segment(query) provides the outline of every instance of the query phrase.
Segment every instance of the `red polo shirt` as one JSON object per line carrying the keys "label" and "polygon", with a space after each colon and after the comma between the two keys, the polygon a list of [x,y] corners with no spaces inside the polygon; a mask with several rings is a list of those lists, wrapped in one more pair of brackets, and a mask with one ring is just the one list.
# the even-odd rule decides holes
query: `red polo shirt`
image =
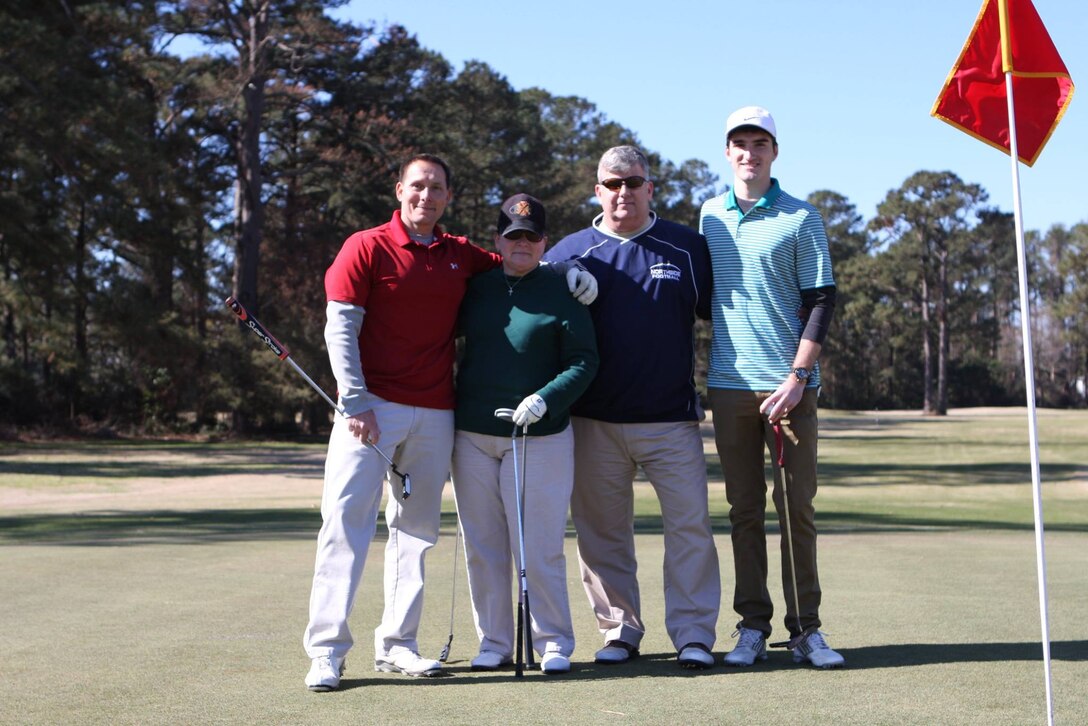
{"label": "red polo shirt", "polygon": [[447,234],[436,225],[435,240],[429,247],[410,240],[397,210],[387,224],[350,235],[325,275],[326,300],[354,304],[366,310],[359,340],[362,365],[368,391],[384,399],[401,404],[451,410],[455,404],[453,381],[454,339],[458,312],[469,277],[500,265],[501,257],[474,245],[465,238]]}

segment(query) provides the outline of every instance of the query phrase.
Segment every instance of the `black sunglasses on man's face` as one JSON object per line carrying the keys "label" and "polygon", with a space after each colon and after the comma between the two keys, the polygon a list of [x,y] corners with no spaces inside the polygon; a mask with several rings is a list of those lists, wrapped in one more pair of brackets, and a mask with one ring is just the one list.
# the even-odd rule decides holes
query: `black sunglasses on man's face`
{"label": "black sunglasses on man's face", "polygon": [[599,181],[600,184],[611,191],[619,191],[625,185],[630,189],[637,189],[649,180],[641,176],[630,176],[623,178],[611,178]]}

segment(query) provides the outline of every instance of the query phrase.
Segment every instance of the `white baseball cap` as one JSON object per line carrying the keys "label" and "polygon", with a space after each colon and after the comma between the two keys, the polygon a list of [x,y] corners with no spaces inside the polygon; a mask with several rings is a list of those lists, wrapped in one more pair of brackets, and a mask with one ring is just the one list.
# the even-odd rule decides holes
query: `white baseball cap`
{"label": "white baseball cap", "polygon": [[775,123],[769,111],[759,106],[747,106],[734,111],[727,119],[725,133],[727,140],[732,132],[741,127],[749,126],[759,128],[767,132],[776,140],[777,136]]}

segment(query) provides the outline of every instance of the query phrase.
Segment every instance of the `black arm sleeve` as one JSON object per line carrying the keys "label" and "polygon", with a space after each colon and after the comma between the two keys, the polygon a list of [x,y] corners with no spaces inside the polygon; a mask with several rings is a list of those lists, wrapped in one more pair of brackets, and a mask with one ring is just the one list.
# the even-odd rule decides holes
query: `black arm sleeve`
{"label": "black arm sleeve", "polygon": [[815,342],[822,345],[825,339],[832,320],[836,302],[837,291],[835,285],[801,290],[802,306],[798,311],[798,316],[805,324],[801,337]]}
{"label": "black arm sleeve", "polygon": [[548,261],[543,264],[555,271],[565,276],[568,271],[572,268],[587,271],[587,269],[580,260],[574,258],[570,259],[557,261]]}

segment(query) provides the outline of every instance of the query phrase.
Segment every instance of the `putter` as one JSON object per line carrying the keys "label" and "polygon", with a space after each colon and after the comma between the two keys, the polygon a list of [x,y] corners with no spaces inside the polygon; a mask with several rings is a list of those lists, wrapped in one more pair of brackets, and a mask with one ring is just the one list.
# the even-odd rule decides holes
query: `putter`
{"label": "putter", "polygon": [[798,634],[786,641],[773,643],[770,647],[784,647],[790,650],[795,649],[816,627],[805,629],[801,626],[796,574],[787,482],[787,478],[784,469],[784,439],[781,424],[776,422],[772,426],[775,438],[776,462],[782,477],[783,497],[786,535],[792,586],[793,586],[793,599],[798,630]]}
{"label": "putter", "polygon": [[[255,333],[276,356],[290,364],[299,375],[342,417],[347,418],[346,412],[325,393],[290,356],[288,348],[271,335],[256,318],[250,315],[238,300],[230,296],[224,301],[242,322]],[[401,480],[402,500],[406,500],[411,495],[411,482],[408,473],[401,473],[390,457],[373,443],[366,441],[365,445],[376,451],[389,466],[393,474]]]}
{"label": "putter", "polygon": [[450,616],[449,627],[449,634],[447,642],[443,648],[438,658],[439,662],[445,663],[447,661],[454,636],[454,621],[458,551],[458,547],[461,536],[461,530],[459,518],[456,525],[454,555],[453,556],[453,571],[451,579],[452,583]]}
{"label": "putter", "polygon": [[[530,669],[534,664],[531,628],[531,614],[525,564],[525,539],[524,535],[522,487],[524,487],[528,423],[522,427],[522,454],[521,461],[522,469],[519,481],[517,443],[518,427],[515,423],[511,436],[512,440],[515,492],[520,560],[519,578],[520,582],[520,591],[516,633],[515,677],[522,678],[526,662]],[[493,414],[501,420],[512,421],[515,411],[511,409],[499,408]]]}

